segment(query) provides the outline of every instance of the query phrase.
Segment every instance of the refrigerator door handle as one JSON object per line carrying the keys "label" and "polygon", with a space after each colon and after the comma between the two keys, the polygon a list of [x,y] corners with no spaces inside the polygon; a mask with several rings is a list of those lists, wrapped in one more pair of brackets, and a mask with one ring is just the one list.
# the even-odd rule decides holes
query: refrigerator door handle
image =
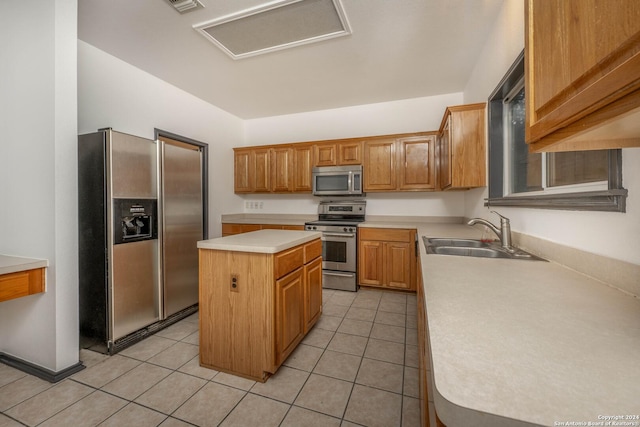
{"label": "refrigerator door handle", "polygon": [[158,232],[159,250],[158,259],[158,287],[157,291],[158,299],[158,311],[160,315],[160,320],[164,320],[166,316],[164,311],[164,291],[163,293],[165,279],[164,274],[164,268],[165,238],[164,234],[165,228],[165,209],[164,190],[165,186],[164,177],[165,161],[164,163],[165,145],[161,139],[156,139],[158,154],[157,180],[158,186]]}

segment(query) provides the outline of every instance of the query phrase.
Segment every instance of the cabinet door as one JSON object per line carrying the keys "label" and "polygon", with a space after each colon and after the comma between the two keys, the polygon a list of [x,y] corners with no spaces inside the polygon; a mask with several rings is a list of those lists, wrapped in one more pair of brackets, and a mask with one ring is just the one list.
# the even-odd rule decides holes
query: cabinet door
{"label": "cabinet door", "polygon": [[309,331],[320,317],[322,306],[322,258],[318,257],[304,266],[305,293],[304,296],[304,312],[305,326],[304,331],[305,333]]}
{"label": "cabinet door", "polygon": [[295,147],[293,150],[293,186],[292,191],[297,192],[312,192],[312,177],[313,153],[312,146],[304,146],[302,147]]}
{"label": "cabinet door", "polygon": [[270,192],[271,188],[270,159],[270,149],[254,149],[255,163],[255,179],[254,192]]}
{"label": "cabinet door", "polygon": [[450,154],[450,164],[451,186],[457,188],[466,188],[481,187],[486,185],[486,157],[485,114],[485,104],[471,104],[452,109],[450,120],[450,136],[449,140]]}
{"label": "cabinet door", "polygon": [[435,136],[404,138],[398,140],[398,150],[399,190],[431,190],[435,189]]}
{"label": "cabinet door", "polygon": [[304,331],[303,268],[298,269],[276,281],[276,364],[280,365],[295,348],[304,336]]}
{"label": "cabinet door", "polygon": [[337,162],[337,144],[318,144],[314,146],[314,158],[315,166],[336,166]]}
{"label": "cabinet door", "polygon": [[337,145],[338,151],[338,165],[361,165],[363,160],[362,157],[362,152],[363,142],[344,142]]}
{"label": "cabinet door", "polygon": [[[609,122],[615,117],[638,107],[640,91],[640,3],[636,0],[567,0],[550,2],[543,0],[527,0],[525,11],[526,32],[525,39],[527,103],[526,108],[526,141],[534,144],[533,150],[554,144],[566,137],[582,132],[590,127]],[[618,138],[614,134],[619,128],[613,128],[614,132],[608,132],[608,139]],[[609,145],[595,148],[615,148],[614,141],[609,141]],[[568,151],[581,150],[578,146],[569,146]],[[580,124],[575,122],[587,116],[591,117]],[[552,133],[561,129],[561,133],[551,138]]]}
{"label": "cabinet door", "polygon": [[413,246],[413,242],[388,242],[384,244],[384,257],[385,271],[384,284],[390,287],[409,290],[414,290],[412,275],[412,268],[415,260],[412,256]]}
{"label": "cabinet door", "polygon": [[449,113],[439,138],[439,151],[438,155],[439,165],[439,186],[442,190],[451,187],[452,183],[451,164],[451,116]]}
{"label": "cabinet door", "polygon": [[291,192],[293,188],[293,150],[289,147],[284,147],[280,148],[271,148],[271,162],[270,166],[271,170],[271,191],[276,192]]}
{"label": "cabinet door", "polygon": [[365,285],[382,286],[384,283],[383,276],[384,272],[383,253],[383,242],[377,241],[372,241],[360,240],[358,259],[359,262],[358,271],[359,283]]}
{"label": "cabinet door", "polygon": [[254,191],[255,181],[255,158],[253,150],[236,150],[234,153],[234,193],[246,193]]}
{"label": "cabinet door", "polygon": [[396,189],[396,149],[395,140],[381,140],[379,141],[369,141],[365,143],[364,150],[364,164],[363,168],[364,178],[364,183],[363,187],[365,192],[370,191],[391,191]]}

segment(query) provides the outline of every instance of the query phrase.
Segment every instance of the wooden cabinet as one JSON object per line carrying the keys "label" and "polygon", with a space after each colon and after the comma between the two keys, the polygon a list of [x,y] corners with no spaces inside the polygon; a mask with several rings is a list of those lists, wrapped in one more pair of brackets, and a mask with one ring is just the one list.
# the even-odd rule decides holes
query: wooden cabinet
{"label": "wooden cabinet", "polygon": [[0,302],[43,292],[45,291],[45,268],[38,268],[29,270],[16,272],[0,275]]}
{"label": "wooden cabinet", "polygon": [[234,149],[234,193],[249,193],[254,191],[255,187],[255,153],[250,149]]}
{"label": "wooden cabinet", "polygon": [[312,167],[320,166],[363,165],[363,188],[365,192],[396,191],[431,191],[436,189],[436,132],[402,134],[304,143],[285,144],[269,146],[234,148],[234,189],[236,193],[310,193],[312,189]]}
{"label": "wooden cabinet", "polygon": [[268,193],[311,192],[311,173],[312,155],[311,146],[301,147],[292,147],[288,145],[283,146],[242,148],[234,148],[234,193]]}
{"label": "wooden cabinet", "polygon": [[254,193],[269,192],[271,188],[270,153],[269,149],[236,149],[234,151],[234,193]]}
{"label": "wooden cabinet", "polygon": [[279,147],[269,149],[271,157],[270,161],[271,177],[271,183],[270,192],[289,192],[293,191],[293,174],[294,170],[293,163],[293,149],[289,147]]}
{"label": "wooden cabinet", "polygon": [[365,192],[394,191],[427,191],[436,189],[435,147],[436,141],[436,133],[426,133],[407,136],[395,136],[390,138],[367,141],[364,147],[364,182],[363,187]]}
{"label": "wooden cabinet", "polygon": [[394,138],[371,141],[367,141],[364,148],[363,183],[363,188],[365,192],[385,191],[394,191],[397,187],[397,180],[396,167],[397,163],[396,154],[396,142]]}
{"label": "wooden cabinet", "polygon": [[293,160],[292,191],[297,192],[310,193],[312,190],[312,177],[313,153],[313,146],[309,145],[304,145],[300,146],[293,147]]}
{"label": "wooden cabinet", "polygon": [[[304,320],[305,318],[304,333],[308,332],[315,324],[321,315],[322,307],[322,258],[318,256],[313,260],[306,264],[304,268],[305,287],[304,292]],[[321,243],[320,245],[320,254],[321,252]]]}
{"label": "wooden cabinet", "polygon": [[304,230],[304,225],[291,225],[269,224],[256,224],[234,223],[222,223],[222,237],[226,236],[243,233],[266,229],[296,230]]}
{"label": "wooden cabinet", "polygon": [[254,149],[255,162],[254,167],[255,182],[253,192],[259,193],[260,192],[270,192],[271,190],[271,156],[271,149]]}
{"label": "wooden cabinet", "polygon": [[640,2],[633,0],[567,0],[561,1],[527,0],[525,8],[525,27],[526,139],[532,151],[569,151],[640,146],[640,136],[637,125],[640,120]]}
{"label": "wooden cabinet", "polygon": [[280,365],[296,347],[304,335],[304,300],[303,269],[299,268],[276,281],[276,364]]}
{"label": "wooden cabinet", "polygon": [[425,135],[420,136],[401,138],[396,141],[398,150],[397,154],[398,160],[398,189],[402,191],[409,191],[414,190],[418,191],[433,190],[436,188],[436,164],[435,160],[436,142],[436,135]]}
{"label": "wooden cabinet", "polygon": [[[200,365],[263,382],[272,375],[296,347],[307,332],[319,318],[322,306],[321,243],[320,238],[275,254],[199,249],[200,353]],[[319,276],[316,269],[319,264],[320,268]]]}
{"label": "wooden cabinet", "polygon": [[321,144],[314,144],[314,166],[333,166],[337,165],[337,143],[325,143]]}
{"label": "wooden cabinet", "polygon": [[359,230],[358,237],[359,241],[358,252],[358,272],[360,285],[415,291],[416,287],[416,229],[388,229],[364,227]]}
{"label": "wooden cabinet", "polygon": [[360,141],[346,141],[338,144],[338,165],[361,165],[363,161],[362,155],[363,143]]}
{"label": "wooden cabinet", "polygon": [[465,189],[486,186],[486,150],[485,117],[486,103],[464,105],[448,107],[443,118],[439,132],[438,151],[437,157],[439,162],[438,170],[439,184],[440,189],[444,190]]}
{"label": "wooden cabinet", "polygon": [[352,140],[354,139],[348,139],[344,140],[336,140],[328,142],[318,142],[314,144],[315,161],[314,166],[329,166],[352,165],[361,165],[363,161],[362,154],[363,144],[362,139]]}

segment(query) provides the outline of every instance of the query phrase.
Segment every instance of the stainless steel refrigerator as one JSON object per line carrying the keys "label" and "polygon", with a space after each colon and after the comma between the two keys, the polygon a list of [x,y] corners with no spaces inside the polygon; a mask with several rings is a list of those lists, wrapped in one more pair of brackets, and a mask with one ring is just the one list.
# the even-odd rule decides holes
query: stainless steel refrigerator
{"label": "stainless steel refrigerator", "polygon": [[78,146],[79,242],[79,298],[81,347],[113,354],[155,332],[196,311],[198,300],[198,263],[196,242],[206,237],[206,145],[179,141],[162,135],[155,141],[104,129],[94,133],[79,136]]}

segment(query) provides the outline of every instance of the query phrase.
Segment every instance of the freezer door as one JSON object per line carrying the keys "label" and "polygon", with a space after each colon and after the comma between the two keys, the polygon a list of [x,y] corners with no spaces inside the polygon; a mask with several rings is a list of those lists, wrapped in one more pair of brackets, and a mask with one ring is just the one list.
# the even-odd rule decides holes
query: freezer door
{"label": "freezer door", "polygon": [[158,239],[113,245],[113,277],[111,283],[112,289],[110,294],[112,311],[110,340],[114,341],[153,323],[159,320],[157,282],[158,284]]}
{"label": "freezer door", "polygon": [[161,235],[163,262],[163,305],[165,318],[198,302],[198,262],[197,241],[203,240],[203,209],[202,154],[198,147],[163,137],[160,141],[161,155],[161,196],[163,227]]}
{"label": "freezer door", "polygon": [[109,130],[107,132],[109,143],[109,148],[111,153],[110,162],[111,198],[157,198],[157,149],[155,141]]}

